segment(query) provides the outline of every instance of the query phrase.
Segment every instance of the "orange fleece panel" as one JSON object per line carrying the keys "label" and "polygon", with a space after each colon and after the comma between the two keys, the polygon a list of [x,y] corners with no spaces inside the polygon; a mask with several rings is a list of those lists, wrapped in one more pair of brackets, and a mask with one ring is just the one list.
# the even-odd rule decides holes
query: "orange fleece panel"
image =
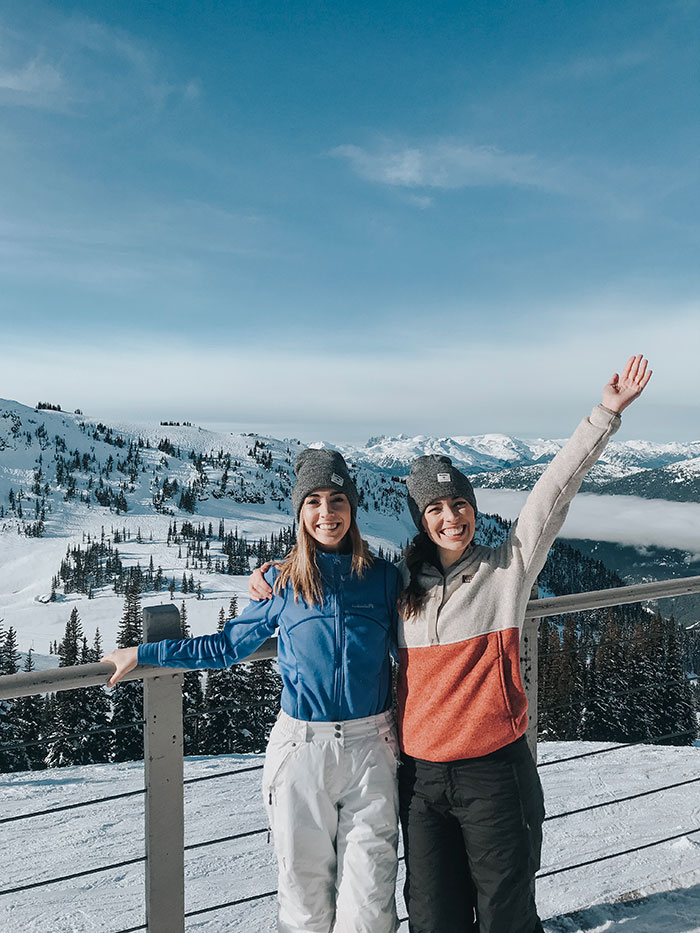
{"label": "orange fleece panel", "polygon": [[519,630],[514,628],[450,644],[401,649],[398,687],[399,733],[403,750],[411,756],[432,761],[449,761],[486,755],[512,742],[523,734],[527,727],[527,703],[520,675],[519,646]]}

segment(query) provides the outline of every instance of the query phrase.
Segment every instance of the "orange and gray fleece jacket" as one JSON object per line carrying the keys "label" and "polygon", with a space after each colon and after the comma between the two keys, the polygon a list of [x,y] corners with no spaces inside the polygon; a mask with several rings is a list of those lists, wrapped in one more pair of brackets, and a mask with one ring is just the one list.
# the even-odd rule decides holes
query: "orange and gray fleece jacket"
{"label": "orange and gray fleece jacket", "polygon": [[427,594],[419,614],[399,623],[399,729],[403,750],[411,756],[430,761],[449,761],[486,755],[518,739],[527,729],[527,704],[520,673],[520,633],[531,588],[564,521],[570,504],[586,475],[620,424],[620,416],[599,405],[583,420],[565,446],[556,455],[530,493],[505,543],[495,548],[473,545],[445,574],[430,564],[422,565],[418,581]]}

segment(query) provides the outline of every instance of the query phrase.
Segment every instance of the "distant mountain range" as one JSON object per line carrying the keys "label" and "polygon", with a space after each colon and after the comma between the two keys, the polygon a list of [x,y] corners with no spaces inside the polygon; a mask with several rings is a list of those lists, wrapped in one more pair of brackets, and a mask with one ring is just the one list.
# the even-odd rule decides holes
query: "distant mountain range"
{"label": "distant mountain range", "polygon": [[[281,440],[253,434],[215,433],[187,423],[140,424],[116,423],[107,425],[74,412],[41,409],[0,400],[0,503],[4,505],[5,519],[19,511],[7,501],[10,493],[31,497],[20,510],[25,524],[50,508],[44,522],[56,521],[69,503],[130,513],[196,511],[229,517],[236,503],[266,504],[291,515],[290,493],[293,482],[293,461],[302,446],[298,440]],[[394,529],[402,542],[411,531],[402,481],[415,457],[427,453],[446,454],[482,488],[529,490],[565,441],[561,440],[525,439],[499,434],[438,438],[427,436],[373,437],[363,446],[339,446],[355,471],[366,513],[385,516],[401,527]],[[664,443],[612,440],[584,482],[583,491],[685,501],[700,501],[700,441]]]}
{"label": "distant mountain range", "polygon": [[[340,447],[346,457],[367,467],[402,476],[406,475],[414,458],[425,453],[448,455],[456,465],[470,475],[475,486],[529,491],[566,440],[527,440],[500,434],[487,434],[470,437],[440,438],[421,436],[374,437],[363,447]],[[661,443],[642,441],[617,442],[612,440],[584,482],[583,490],[596,493],[631,495],[680,501],[700,501],[700,441]]]}
{"label": "distant mountain range", "polygon": [[[293,516],[290,495],[293,482],[293,461],[302,446],[299,441],[246,434],[215,433],[187,423],[104,423],[75,412],[40,409],[0,399],[0,531],[48,537],[73,536],[92,526],[119,524],[124,517],[137,526],[140,518],[210,521],[220,519],[241,524],[242,533],[254,534],[290,524]],[[414,457],[427,453],[446,454],[481,487],[529,490],[564,442],[560,440],[525,440],[496,433],[471,437],[439,438],[424,436],[374,437],[361,447],[345,445],[340,448],[354,470],[360,495],[361,529],[374,546],[398,552],[415,531],[406,506],[404,480]],[[600,494],[623,494],[690,502],[700,500],[700,442],[658,444],[644,441],[611,442],[582,488]],[[629,580],[691,575],[700,571],[695,559],[681,551],[641,551],[616,545],[576,542],[582,552],[605,563]],[[687,600],[680,615],[698,617],[700,600]],[[491,533],[485,518],[482,533]]]}

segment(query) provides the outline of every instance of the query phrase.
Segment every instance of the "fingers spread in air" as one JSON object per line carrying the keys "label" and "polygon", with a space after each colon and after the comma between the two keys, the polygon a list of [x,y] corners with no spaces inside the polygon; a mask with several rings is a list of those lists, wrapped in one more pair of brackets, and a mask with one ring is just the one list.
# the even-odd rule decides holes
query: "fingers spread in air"
{"label": "fingers spread in air", "polygon": [[638,354],[632,358],[632,364],[629,371],[628,378],[632,381],[636,381],[639,370],[640,364],[642,360],[642,354]]}
{"label": "fingers spread in air", "polygon": [[628,360],[623,369],[621,376],[622,381],[629,379],[631,369],[635,361],[636,357],[632,355]]}

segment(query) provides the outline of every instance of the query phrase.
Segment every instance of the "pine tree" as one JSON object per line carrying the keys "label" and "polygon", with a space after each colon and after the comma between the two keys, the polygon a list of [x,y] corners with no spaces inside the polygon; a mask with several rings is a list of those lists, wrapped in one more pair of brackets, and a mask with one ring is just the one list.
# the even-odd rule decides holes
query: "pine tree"
{"label": "pine tree", "polygon": [[[16,700],[16,714],[22,741],[29,743],[38,743],[45,731],[45,699],[41,696],[27,696]],[[25,750],[27,769],[38,770],[45,768],[45,751],[42,744],[28,744]],[[24,672],[32,672],[35,668],[33,657],[33,650],[30,648],[26,656],[23,668]]]}
{"label": "pine tree", "polygon": [[[84,719],[87,734],[81,739],[81,757],[86,764],[111,761],[113,745],[113,733],[107,729],[110,725],[111,703],[109,694],[103,686],[87,687],[81,691],[83,703]],[[82,639],[80,663],[93,663],[99,661],[103,654],[99,629],[96,632],[92,648],[88,648],[87,639]]]}
{"label": "pine tree", "polygon": [[[203,730],[201,721],[204,704],[204,697],[201,671],[197,670],[185,671],[183,682],[183,723],[184,755],[197,755],[202,754],[204,745]],[[182,638],[191,638],[191,632],[187,620],[187,612],[184,600],[181,605],[180,616]]]}
{"label": "pine tree", "polygon": [[[80,690],[58,692],[54,701],[50,726],[52,740],[47,746],[46,763],[48,767],[59,767],[84,763],[81,759],[79,748],[79,739],[75,734],[85,730],[83,715],[83,702]],[[77,608],[74,607],[66,624],[64,636],[59,645],[58,651],[60,667],[74,666],[78,663],[80,648],[83,637],[83,631]]]}
{"label": "pine tree", "polygon": [[684,745],[691,745],[697,736],[698,726],[695,714],[693,692],[683,666],[683,654],[680,630],[672,615],[665,625],[663,652],[663,671],[666,693],[666,698],[660,724],[661,734],[684,733],[665,740],[663,744]]}
{"label": "pine tree", "polygon": [[543,740],[553,740],[559,738],[557,712],[556,705],[558,697],[558,686],[560,678],[560,657],[561,647],[559,633],[557,626],[552,624],[549,619],[545,618],[539,624],[538,639],[538,734]]}
{"label": "pine tree", "polygon": [[[23,770],[29,767],[25,749],[13,747],[24,740],[17,713],[17,700],[0,700],[0,772],[5,772]],[[17,649],[16,634],[14,629],[10,626],[5,632],[0,625],[0,675],[9,675],[17,673],[20,654]]]}
{"label": "pine tree", "polygon": [[281,691],[281,679],[275,670],[271,659],[234,665],[236,674],[235,685],[236,700],[241,706],[236,718],[235,730],[237,734],[236,752],[257,753],[264,751],[269,733],[275,721],[279,707],[279,699]]}
{"label": "pine tree", "polygon": [[[203,753],[211,755],[230,754],[240,750],[238,726],[241,702],[238,689],[241,665],[236,665],[232,668],[224,669],[213,669],[208,671],[205,693],[205,705],[206,713],[203,719],[204,729],[204,742]],[[222,631],[226,623],[225,612],[222,606],[219,615],[218,631]]]}
{"label": "pine tree", "polygon": [[559,734],[562,739],[573,740],[579,737],[581,725],[584,699],[584,665],[579,650],[580,645],[578,640],[575,619],[571,616],[566,616],[561,637],[561,661],[559,675],[560,679],[559,700]]}
{"label": "pine tree", "polygon": [[633,725],[630,739],[641,742],[648,741],[663,733],[661,718],[665,696],[665,690],[662,684],[662,675],[658,663],[661,633],[663,625],[660,613],[650,619],[639,620],[634,624],[628,647],[628,664],[633,680],[633,686],[638,692],[632,695],[634,702]]}
{"label": "pine tree", "polygon": [[[143,690],[141,680],[119,683],[113,688],[112,701],[112,725],[129,726],[143,721]],[[142,641],[141,602],[137,581],[131,581],[127,584],[123,612],[117,635],[117,647],[127,647],[137,645]],[[135,725],[133,727],[120,729],[114,732],[114,761],[140,760],[143,756],[143,742],[142,729]]]}
{"label": "pine tree", "polygon": [[632,688],[630,681],[630,671],[621,626],[615,619],[614,613],[610,612],[602,629],[593,660],[586,700],[586,714],[583,738],[594,740],[625,742],[632,736],[636,727],[633,696],[627,695],[627,691]]}

